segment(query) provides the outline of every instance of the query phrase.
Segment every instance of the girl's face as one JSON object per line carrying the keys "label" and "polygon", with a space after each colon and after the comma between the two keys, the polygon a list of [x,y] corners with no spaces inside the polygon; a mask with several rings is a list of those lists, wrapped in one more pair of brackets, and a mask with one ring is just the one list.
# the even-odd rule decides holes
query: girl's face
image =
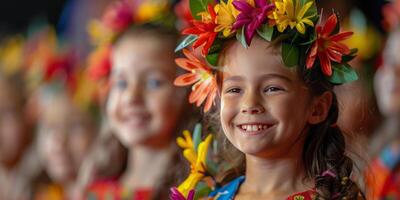
{"label": "girl's face", "polygon": [[296,144],[303,142],[304,135],[302,135],[311,114],[312,107],[313,103],[308,90],[298,76],[294,68],[288,69],[282,62],[280,54],[275,48],[269,47],[270,44],[258,38],[253,40],[252,44],[247,50],[237,42],[230,47],[226,53],[221,94],[221,110],[220,114],[223,131],[232,144],[243,153],[258,156],[266,157],[286,155],[287,151],[292,151]]}
{"label": "girl's face", "polygon": [[23,109],[18,101],[19,100],[12,90],[10,86],[4,81],[0,81],[0,164],[11,165],[15,164],[20,157],[23,152],[25,145],[24,145],[28,137],[28,132],[26,132],[25,127],[26,126],[23,114]]}
{"label": "girl's face", "polygon": [[397,32],[392,33],[387,42],[387,46],[384,53],[384,66],[380,68],[377,72],[375,76],[375,89],[379,108],[381,112],[385,115],[395,115],[400,113],[400,57],[397,55],[400,50],[400,31],[395,31]]}
{"label": "girl's face", "polygon": [[64,96],[54,98],[45,108],[39,122],[39,144],[40,155],[46,170],[52,180],[59,183],[65,183],[74,179],[85,157],[89,151],[91,143],[93,139],[94,133],[93,127],[86,115],[85,115],[78,109]]}
{"label": "girl's face", "polygon": [[127,36],[117,43],[114,47],[111,59],[113,68],[111,80],[112,84],[107,107],[108,115],[112,126],[116,131],[117,136],[125,146],[129,147],[140,144],[155,146],[163,146],[170,143],[172,134],[176,126],[183,100],[184,92],[180,89],[173,86],[173,81],[176,75],[176,69],[172,48],[163,45],[167,44],[157,37],[143,35],[139,37],[131,36]]}

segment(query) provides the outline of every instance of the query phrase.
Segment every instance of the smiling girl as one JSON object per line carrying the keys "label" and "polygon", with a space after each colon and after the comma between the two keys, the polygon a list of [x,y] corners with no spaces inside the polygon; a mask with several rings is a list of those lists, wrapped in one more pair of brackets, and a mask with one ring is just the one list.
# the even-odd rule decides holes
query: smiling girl
{"label": "smiling girl", "polygon": [[179,165],[177,149],[174,143],[174,133],[190,124],[190,119],[196,115],[188,110],[189,106],[185,102],[186,90],[173,86],[173,81],[178,72],[174,60],[173,50],[177,42],[178,35],[175,31],[169,10],[168,0],[144,0],[142,1],[116,1],[106,10],[101,21],[95,22],[91,28],[92,36],[98,34],[106,37],[109,32],[112,39],[99,45],[99,54],[94,53],[91,71],[93,75],[109,75],[106,80],[109,81],[110,89],[107,95],[106,112],[111,128],[120,142],[128,149],[128,156],[127,167],[120,177],[104,181],[97,181],[89,187],[88,197],[100,199],[106,198],[117,199],[133,199],[137,200],[154,199],[165,199],[168,193],[163,185],[170,185],[180,171],[176,170]]}
{"label": "smiling girl", "polygon": [[[225,137],[219,143],[221,152],[229,163],[230,169],[217,175],[218,183],[209,195],[210,199],[222,200],[263,199],[360,199],[364,198],[358,187],[351,179],[353,166],[353,162],[346,154],[346,144],[343,134],[336,123],[339,114],[336,96],[333,90],[333,86],[357,79],[356,75],[347,62],[353,58],[353,51],[340,42],[352,35],[351,31],[340,33],[336,15],[332,14],[324,24],[316,25],[319,17],[313,1],[284,0],[280,1],[254,0],[231,0],[217,4],[210,2],[207,9],[201,12],[202,18],[194,22],[194,26],[183,31],[189,37],[195,35],[200,38],[193,43],[193,48],[202,47],[203,58],[198,58],[188,50],[183,49],[187,58],[178,58],[175,62],[190,73],[178,77],[175,82],[178,86],[196,83],[193,89],[191,101],[199,105],[205,100],[205,109],[218,113],[219,124]],[[193,192],[188,192],[188,188],[178,187],[171,195],[172,199],[192,199]],[[207,32],[209,40],[201,39]],[[216,103],[215,109],[210,107]]]}

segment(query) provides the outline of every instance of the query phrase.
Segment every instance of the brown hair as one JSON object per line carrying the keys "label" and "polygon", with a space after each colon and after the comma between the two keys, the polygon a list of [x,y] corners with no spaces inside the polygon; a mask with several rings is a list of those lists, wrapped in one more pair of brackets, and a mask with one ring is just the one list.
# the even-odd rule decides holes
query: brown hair
{"label": "brown hair", "polygon": [[[315,180],[315,187],[317,194],[317,199],[340,199],[344,198],[357,199],[365,199],[359,188],[350,178],[353,168],[353,160],[346,155],[346,144],[344,134],[336,124],[339,113],[337,98],[333,90],[334,85],[329,82],[323,77],[320,69],[316,67],[309,70],[304,66],[297,66],[297,72],[310,92],[313,97],[319,96],[326,92],[331,92],[333,97],[332,102],[327,118],[318,124],[313,125],[309,125],[308,133],[305,135],[305,139],[302,156],[303,163],[306,174],[306,179]],[[227,161],[232,167],[228,169],[223,169],[223,173],[216,179],[220,184],[224,184],[236,177],[245,174],[245,169],[244,154],[236,149],[226,138],[222,133],[219,115],[220,108],[217,105],[206,117],[206,122],[209,128],[218,133],[216,138],[219,142],[218,150],[220,159]],[[273,42],[270,47],[279,49],[280,42]],[[227,43],[221,54],[223,57],[231,43]],[[323,173],[328,170],[336,176],[328,176]]]}

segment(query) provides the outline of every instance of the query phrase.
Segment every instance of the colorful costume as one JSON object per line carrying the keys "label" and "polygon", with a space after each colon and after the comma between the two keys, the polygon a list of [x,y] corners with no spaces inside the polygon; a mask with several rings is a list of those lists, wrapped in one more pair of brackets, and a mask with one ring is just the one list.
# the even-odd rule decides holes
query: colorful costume
{"label": "colorful costume", "polygon": [[116,179],[109,179],[107,180],[103,180],[97,181],[90,185],[87,190],[87,198],[91,200],[91,199],[96,200],[149,200],[151,199],[152,191],[151,189],[138,189],[134,191],[129,190],[123,187],[119,183]]}
{"label": "colorful costume", "polygon": [[374,200],[396,199],[400,199],[400,141],[397,140],[386,147],[377,158],[372,161],[371,166],[371,171],[367,175],[367,180],[369,188],[370,198]]}
{"label": "colorful costume", "polygon": [[[246,177],[242,176],[235,179],[224,186],[218,189],[217,189],[210,193],[209,197],[214,200],[233,200],[241,184],[244,182],[245,178]],[[312,200],[315,192],[316,191],[310,190],[308,191],[307,191],[291,195],[287,197],[287,200]]]}

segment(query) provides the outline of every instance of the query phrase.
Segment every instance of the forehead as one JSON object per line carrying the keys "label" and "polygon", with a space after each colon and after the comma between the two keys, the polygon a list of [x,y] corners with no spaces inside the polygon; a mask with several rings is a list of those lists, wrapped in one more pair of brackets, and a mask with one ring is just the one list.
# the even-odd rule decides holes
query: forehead
{"label": "forehead", "polygon": [[399,66],[400,68],[400,56],[399,58],[398,53],[400,50],[400,30],[398,30],[396,31],[391,33],[386,44],[385,53],[385,60],[388,60],[390,64],[391,63],[395,63],[394,64]]}
{"label": "forehead", "polygon": [[269,43],[257,38],[258,39],[253,39],[253,41],[249,48],[244,48],[240,43],[236,42],[231,46],[227,49],[226,54],[224,60],[224,77],[231,76],[241,76],[252,79],[259,77],[263,75],[272,73],[277,74],[288,77],[290,79],[297,79],[296,67],[288,68],[283,64],[279,48],[280,47],[270,46],[270,43]]}
{"label": "forehead", "polygon": [[119,41],[113,48],[111,56],[111,61],[113,68],[113,73],[139,72],[146,71],[159,71],[169,73],[175,72],[174,57],[173,50],[171,46],[168,42],[164,42],[159,38],[152,36],[143,36],[139,37],[129,36]]}

